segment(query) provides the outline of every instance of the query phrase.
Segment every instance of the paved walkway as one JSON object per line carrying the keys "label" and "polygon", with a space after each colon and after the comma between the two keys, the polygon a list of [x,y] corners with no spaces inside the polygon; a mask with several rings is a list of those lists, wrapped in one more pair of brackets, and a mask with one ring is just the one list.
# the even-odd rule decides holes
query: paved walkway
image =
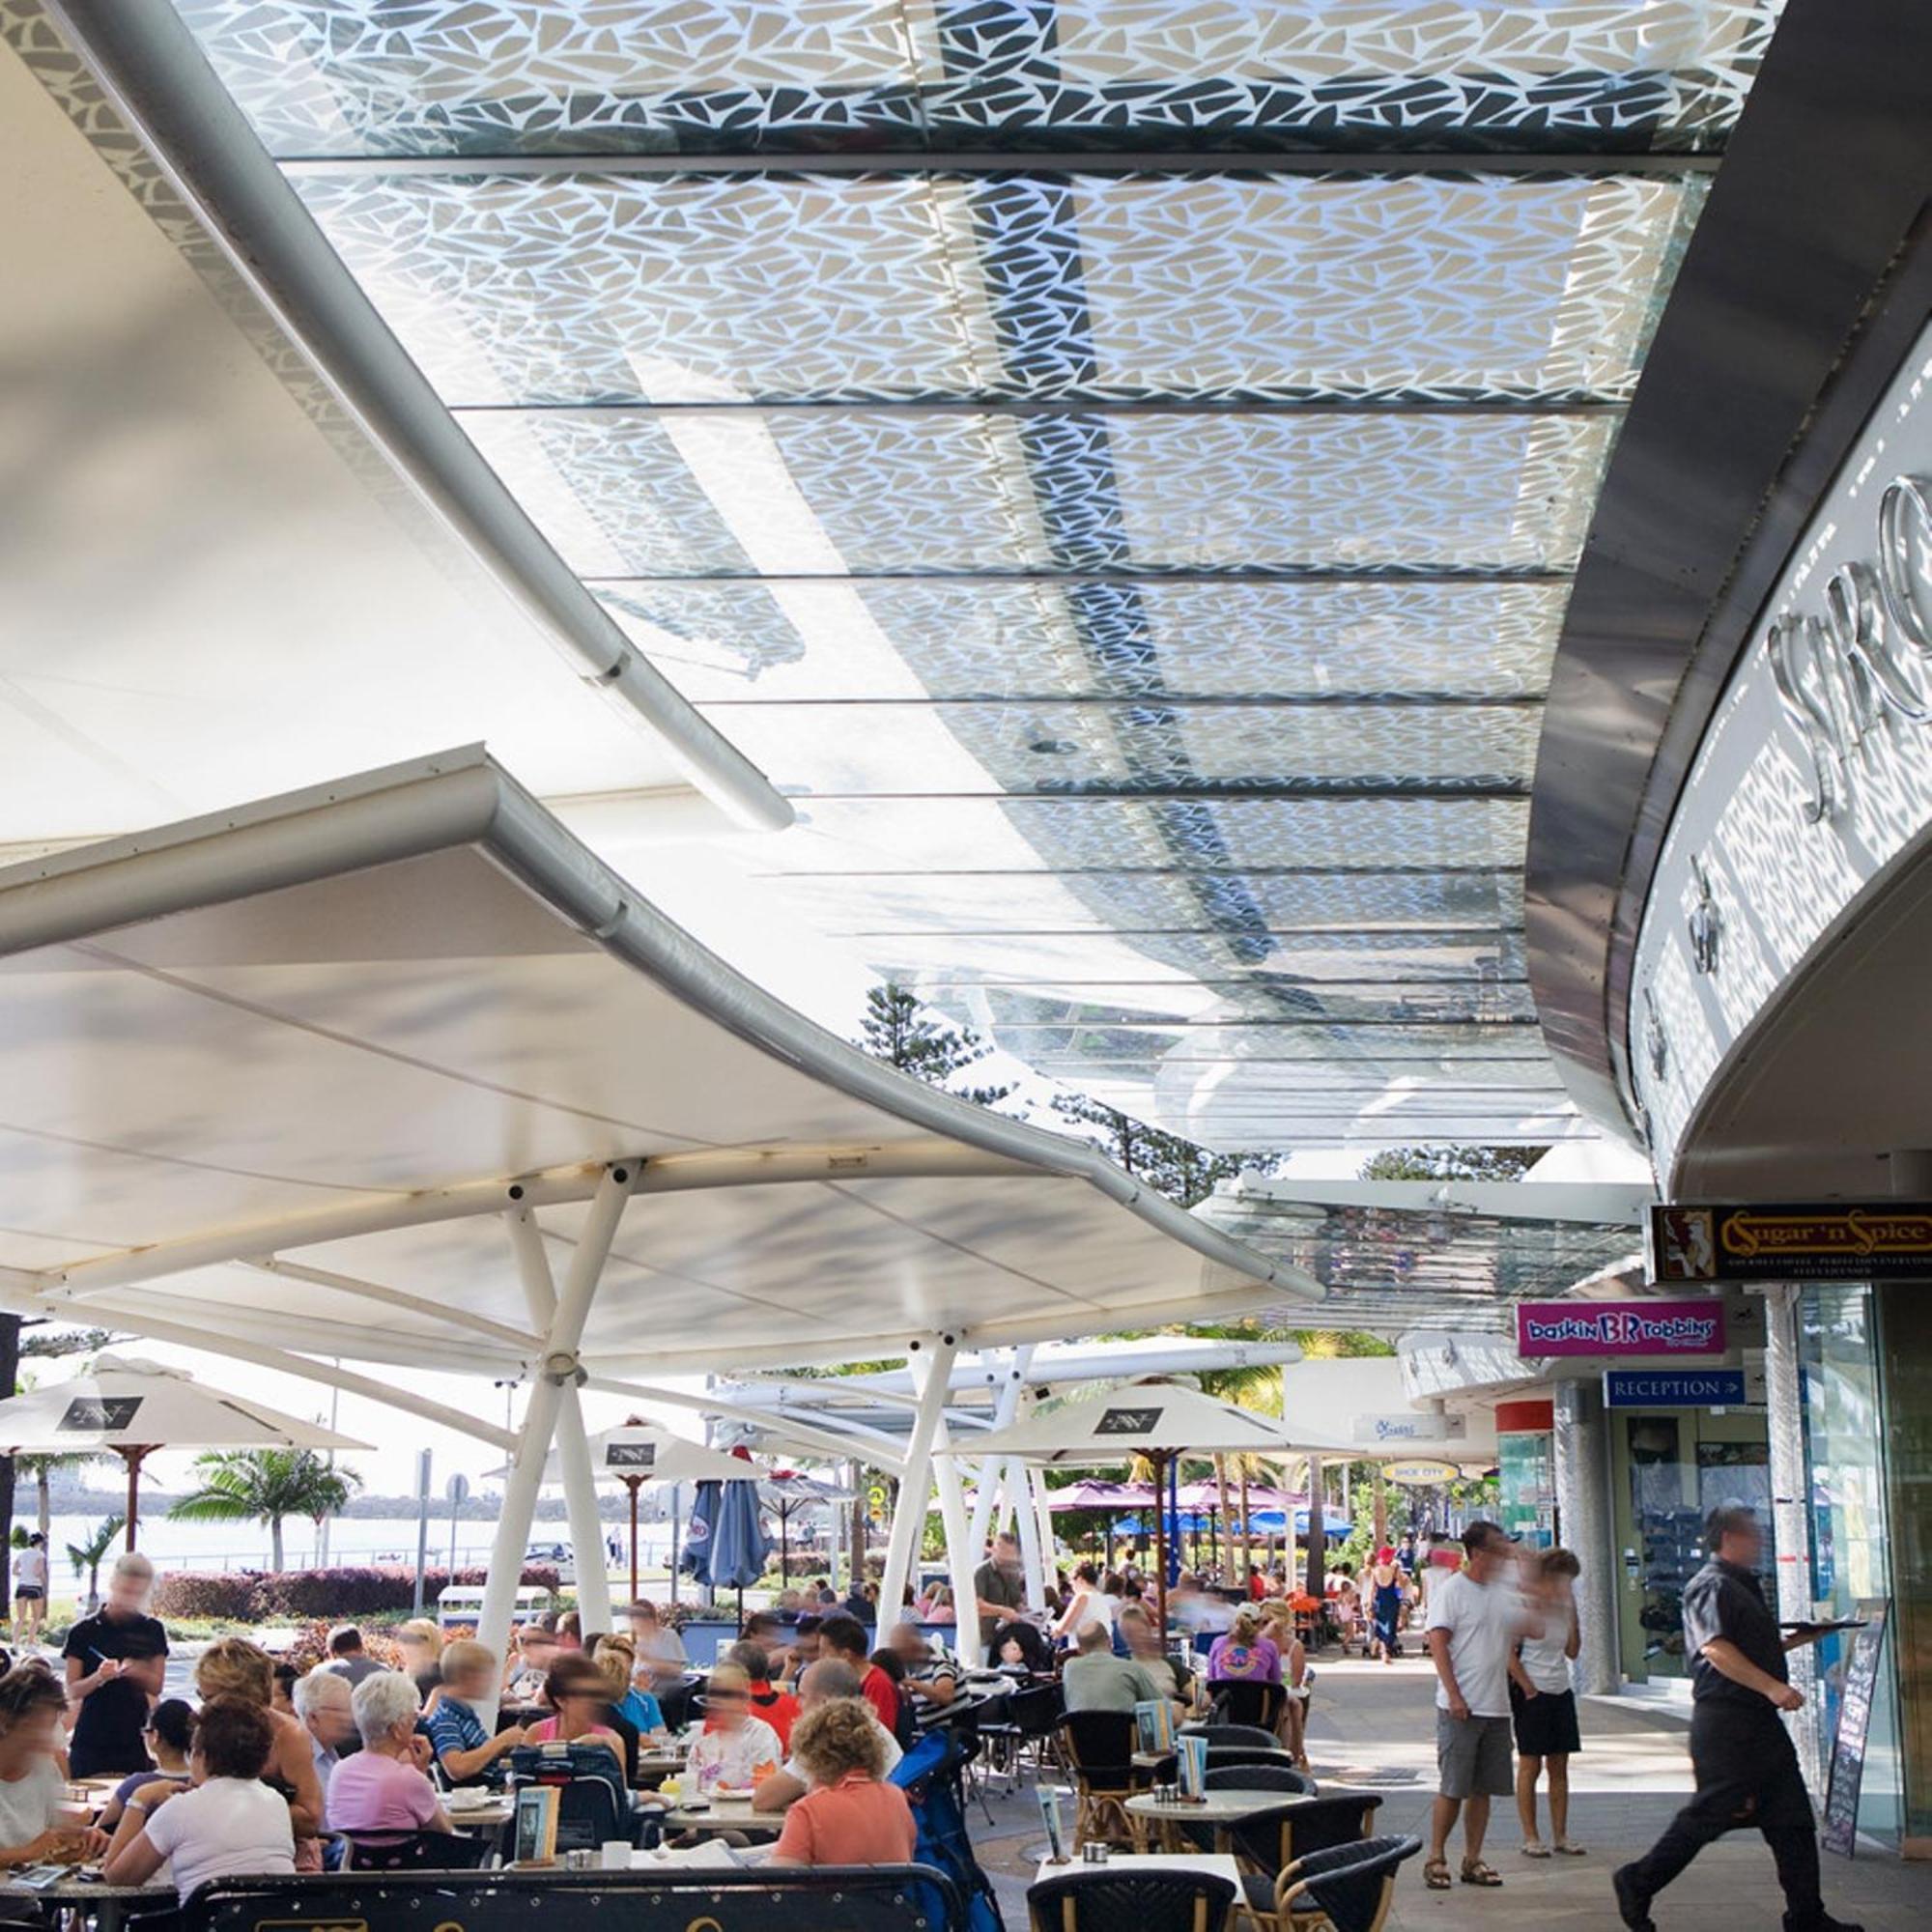
{"label": "paved walkway", "polygon": [[[1618,1927],[1607,1874],[1649,1845],[1691,1789],[1684,1724],[1667,1715],[1612,1700],[1588,1700],[1582,1718],[1585,1750],[1573,1762],[1571,1839],[1588,1847],[1587,1858],[1538,1861],[1522,1859],[1514,1801],[1496,1801],[1487,1854],[1506,1883],[1494,1891],[1458,1886],[1445,1894],[1424,1889],[1419,1857],[1403,1867],[1387,1932],[1498,1932]],[[1309,1749],[1317,1778],[1383,1791],[1377,1831],[1426,1834],[1434,1774],[1433,1673],[1420,1658],[1384,1665],[1320,1657]],[[1657,1903],[1659,1932],[1748,1932],[1779,1926],[1782,1905],[1768,1850],[1756,1833],[1737,1833],[1709,1849]],[[1921,1932],[1932,1923],[1932,1868],[1862,1850],[1856,1861],[1824,1858],[1827,1906],[1869,1932]],[[982,1863],[995,1880],[1009,1932],[1025,1932],[1024,1894],[1042,1837],[1033,1792],[992,1796],[993,1830],[976,1804],[971,1822]]]}

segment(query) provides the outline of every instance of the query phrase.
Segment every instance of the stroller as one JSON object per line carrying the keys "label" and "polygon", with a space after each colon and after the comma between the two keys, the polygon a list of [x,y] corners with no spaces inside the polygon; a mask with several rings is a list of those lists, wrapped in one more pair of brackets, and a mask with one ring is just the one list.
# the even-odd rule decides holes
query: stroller
{"label": "stroller", "polygon": [[[989,1881],[975,1859],[966,1825],[962,1771],[971,1754],[945,1724],[922,1735],[888,1776],[907,1793],[918,1832],[914,1859],[952,1877],[966,1902],[963,1932],[1000,1932],[1002,1919]],[[938,1900],[926,1901],[931,1921],[939,1924]]]}

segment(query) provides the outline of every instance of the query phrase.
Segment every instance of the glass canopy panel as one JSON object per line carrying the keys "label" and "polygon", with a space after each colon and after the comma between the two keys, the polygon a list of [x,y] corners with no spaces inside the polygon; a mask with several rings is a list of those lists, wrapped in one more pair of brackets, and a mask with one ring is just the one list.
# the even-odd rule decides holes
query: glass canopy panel
{"label": "glass canopy panel", "polygon": [[1255,148],[1699,148],[1719,143],[1735,119],[1778,11],[1777,0],[1292,0],[1277,6],[1243,0],[690,0],[651,7],[625,0],[470,0],[460,6],[376,0],[175,0],[220,74],[276,155],[621,153],[927,144],[1117,146],[1152,140]]}
{"label": "glass canopy panel", "polygon": [[1214,781],[1266,787],[1304,779],[1416,786],[1423,777],[1447,783],[1525,789],[1534,768],[1539,710],[1401,705],[1196,706],[1147,703],[955,703],[937,707],[915,701],[872,700],[860,703],[743,703],[706,707],[706,715],[763,769],[783,768],[808,794],[925,792],[933,787],[929,732],[946,730],[984,772],[983,780],[953,787],[997,792]]}
{"label": "glass canopy panel", "polygon": [[1442,694],[1473,697],[1541,695],[1569,589],[1566,583],[1151,582],[1136,586],[1131,600],[1079,600],[1055,582],[900,582],[888,584],[698,584],[637,582],[599,584],[605,608],[685,693],[696,701],[752,698],[816,700],[899,695],[966,699],[1084,696],[1290,698],[1337,694]]}
{"label": "glass canopy panel", "polygon": [[751,571],[753,540],[763,569],[938,575],[1078,569],[1564,571],[1575,561],[1613,429],[1605,417],[1067,413],[1031,419],[856,410],[834,414],[745,412],[685,413],[461,412],[459,420],[574,569],[586,577],[703,575]]}
{"label": "glass canopy panel", "polygon": [[304,201],[443,398],[454,404],[1024,398],[1626,397],[1633,386],[1669,261],[1703,190],[1696,178],[1406,176],[623,176],[582,173],[439,175],[296,171]]}

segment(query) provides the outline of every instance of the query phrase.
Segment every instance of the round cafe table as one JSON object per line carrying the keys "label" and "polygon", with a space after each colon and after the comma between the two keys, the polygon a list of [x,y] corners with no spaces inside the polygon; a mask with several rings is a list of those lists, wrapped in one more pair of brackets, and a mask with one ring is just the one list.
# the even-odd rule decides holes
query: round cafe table
{"label": "round cafe table", "polygon": [[1253,1815],[1308,1799],[1273,1790],[1229,1789],[1207,1792],[1199,1801],[1170,1799],[1151,1793],[1138,1794],[1123,1801],[1138,1850],[1146,1850],[1149,1837],[1156,1834],[1168,1849],[1191,1849],[1179,1835],[1178,1827],[1209,1827],[1216,1851],[1228,1852],[1230,1830]]}
{"label": "round cafe table", "polygon": [[667,1834],[716,1835],[739,1831],[753,1836],[777,1836],[783,1829],[784,1813],[754,1811],[750,1797],[741,1799],[713,1799],[705,1809],[689,1810],[680,1805],[657,1813]]}

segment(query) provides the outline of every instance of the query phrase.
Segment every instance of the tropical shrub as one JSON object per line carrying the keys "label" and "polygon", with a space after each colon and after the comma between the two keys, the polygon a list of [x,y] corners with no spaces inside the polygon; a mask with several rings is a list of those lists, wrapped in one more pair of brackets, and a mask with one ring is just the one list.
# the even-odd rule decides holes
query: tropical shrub
{"label": "tropical shrub", "polygon": [[[160,1617],[210,1618],[247,1622],[322,1620],[335,1622],[391,1612],[408,1612],[414,1600],[414,1570],[402,1565],[366,1565],[298,1571],[166,1572],[157,1580],[154,1595],[154,1612]],[[560,1578],[556,1565],[526,1565],[521,1579],[523,1585],[556,1591]],[[445,1570],[432,1568],[425,1573],[425,1599],[432,1606],[451,1578]],[[488,1574],[480,1568],[458,1569],[453,1579],[458,1585],[481,1587]]]}

